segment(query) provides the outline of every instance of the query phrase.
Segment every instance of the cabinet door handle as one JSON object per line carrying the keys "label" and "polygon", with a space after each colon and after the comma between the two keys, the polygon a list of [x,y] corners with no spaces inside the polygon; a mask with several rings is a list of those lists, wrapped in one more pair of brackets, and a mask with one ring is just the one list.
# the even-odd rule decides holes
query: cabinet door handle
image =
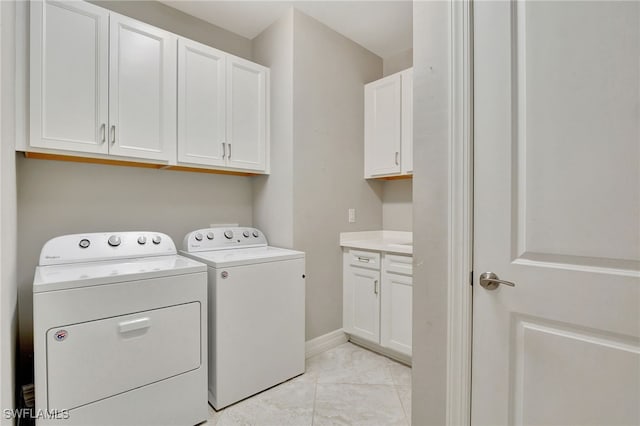
{"label": "cabinet door handle", "polygon": [[228,159],[231,159],[231,152],[232,154],[231,147],[231,143],[228,143]]}
{"label": "cabinet door handle", "polygon": [[374,280],[374,294],[378,295],[377,294],[379,293],[378,284],[378,280]]}
{"label": "cabinet door handle", "polygon": [[399,165],[399,153],[397,150],[395,153],[395,164],[398,165]]}
{"label": "cabinet door handle", "polygon": [[115,125],[112,125],[110,131],[111,145],[115,144],[116,138],[116,129]]}
{"label": "cabinet door handle", "polygon": [[101,138],[101,144],[104,144],[106,140],[106,124],[104,123],[103,122],[100,128]]}
{"label": "cabinet door handle", "polygon": [[362,257],[357,257],[358,261],[362,262],[369,263],[371,259],[370,258]]}
{"label": "cabinet door handle", "polygon": [[226,155],[226,145],[223,141],[222,143],[223,152],[222,155],[222,159],[224,159]]}

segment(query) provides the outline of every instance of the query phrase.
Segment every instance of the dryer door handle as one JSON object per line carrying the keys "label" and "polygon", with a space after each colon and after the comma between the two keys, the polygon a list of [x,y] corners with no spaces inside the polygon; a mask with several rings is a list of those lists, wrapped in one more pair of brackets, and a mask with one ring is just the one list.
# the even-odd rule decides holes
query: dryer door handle
{"label": "dryer door handle", "polygon": [[151,321],[149,317],[145,317],[127,321],[121,322],[118,324],[120,333],[125,333],[137,330],[149,328],[151,325]]}

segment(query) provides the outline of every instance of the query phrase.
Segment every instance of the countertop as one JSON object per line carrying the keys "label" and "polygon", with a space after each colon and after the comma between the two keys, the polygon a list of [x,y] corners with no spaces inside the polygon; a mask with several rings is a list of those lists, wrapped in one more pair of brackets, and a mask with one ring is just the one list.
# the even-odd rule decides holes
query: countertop
{"label": "countertop", "polygon": [[342,247],[403,254],[413,255],[413,241],[412,232],[398,231],[382,231],[372,231],[350,232],[340,233],[340,246]]}

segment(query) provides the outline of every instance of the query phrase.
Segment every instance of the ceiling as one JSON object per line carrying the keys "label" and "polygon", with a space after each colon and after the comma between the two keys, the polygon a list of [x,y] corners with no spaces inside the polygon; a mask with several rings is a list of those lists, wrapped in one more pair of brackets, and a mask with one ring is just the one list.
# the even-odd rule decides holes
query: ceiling
{"label": "ceiling", "polygon": [[314,18],[381,57],[386,58],[403,51],[412,48],[412,2],[408,0],[377,1],[373,0],[331,0],[255,1],[233,0],[160,0],[167,5],[247,38],[252,39],[283,15],[286,10],[292,6],[304,13]]}

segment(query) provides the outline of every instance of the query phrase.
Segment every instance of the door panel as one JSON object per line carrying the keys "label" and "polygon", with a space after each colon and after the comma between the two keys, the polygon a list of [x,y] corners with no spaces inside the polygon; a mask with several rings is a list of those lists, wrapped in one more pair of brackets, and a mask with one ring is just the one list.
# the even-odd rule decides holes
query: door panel
{"label": "door panel", "polygon": [[110,25],[110,125],[109,133],[110,154],[149,159],[168,161],[176,157],[176,52],[177,40],[176,36],[140,22],[115,14],[111,14]]}
{"label": "door panel", "polygon": [[410,356],[412,352],[412,276],[393,274],[385,273],[382,281],[381,314],[381,345],[393,349]]}
{"label": "door panel", "polygon": [[47,363],[48,409],[71,409],[176,375],[198,368],[201,363],[200,339],[201,307],[199,302],[193,302],[139,313],[53,328],[47,331]]}
{"label": "door panel", "polygon": [[33,1],[31,5],[31,28],[30,145],[36,147],[99,153],[106,153],[108,149],[105,132],[108,116],[108,33],[109,11],[83,2]]}
{"label": "door panel", "polygon": [[345,331],[356,336],[378,343],[380,336],[380,309],[379,286],[380,275],[379,271],[350,266],[346,266],[349,254],[345,253],[345,262],[343,283],[344,287],[344,295],[343,299],[344,307],[344,323]]}
{"label": "door panel", "polygon": [[365,177],[400,173],[401,124],[401,74],[396,74],[365,85]]}
{"label": "door panel", "polygon": [[472,424],[636,424],[640,422],[638,373],[640,366],[640,161],[640,2],[478,2],[474,10],[474,277],[491,270],[502,279],[515,282],[515,287],[500,286],[492,292],[474,283]]}
{"label": "door panel", "polygon": [[268,70],[259,65],[230,55],[227,59],[227,142],[231,145],[227,151],[228,165],[232,167],[261,171],[265,170],[266,162],[267,124],[266,81],[268,77]]}
{"label": "door panel", "polygon": [[224,155],[226,148],[222,146],[226,142],[225,99],[225,53],[210,47],[185,39],[180,39],[178,46],[178,161],[208,165],[225,165]]}

